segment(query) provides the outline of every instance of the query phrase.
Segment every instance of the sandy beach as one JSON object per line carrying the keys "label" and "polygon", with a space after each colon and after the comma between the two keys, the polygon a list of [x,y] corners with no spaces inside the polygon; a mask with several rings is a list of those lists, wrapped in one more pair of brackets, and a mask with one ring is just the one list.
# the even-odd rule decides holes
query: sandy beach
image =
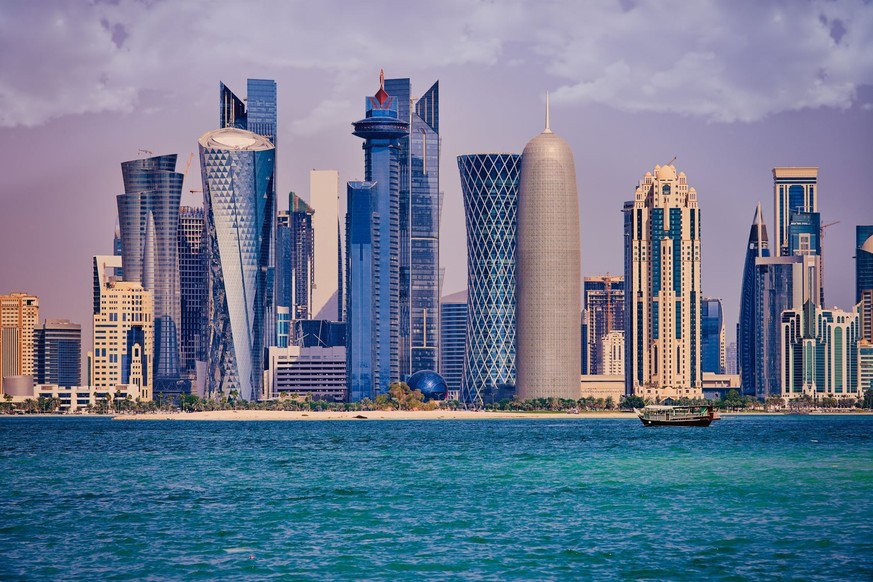
{"label": "sandy beach", "polygon": [[166,413],[114,416],[115,420],[189,420],[226,421],[231,420],[266,421],[354,420],[358,421],[371,420],[470,420],[493,419],[529,419],[560,420],[592,418],[605,419],[635,418],[632,412],[585,412],[577,414],[558,413],[506,412],[484,412],[443,410],[423,411],[306,411],[225,410],[187,413]]}

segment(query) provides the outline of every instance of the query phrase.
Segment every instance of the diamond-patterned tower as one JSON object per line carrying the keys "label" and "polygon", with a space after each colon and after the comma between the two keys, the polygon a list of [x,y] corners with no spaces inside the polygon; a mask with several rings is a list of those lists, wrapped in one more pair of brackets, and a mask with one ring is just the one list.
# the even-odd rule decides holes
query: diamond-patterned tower
{"label": "diamond-patterned tower", "polygon": [[260,397],[263,381],[263,353],[270,340],[270,253],[273,228],[275,150],[271,142],[263,136],[235,128],[224,128],[206,133],[199,140],[206,222],[207,304],[207,394],[214,397],[236,393],[246,401]]}
{"label": "diamond-patterned tower", "polygon": [[521,165],[521,156],[516,154],[476,154],[458,156],[465,210],[468,256],[468,319],[466,342],[466,355],[461,392],[462,401],[479,406],[496,397],[500,389],[515,386],[516,294],[516,239],[518,194]]}

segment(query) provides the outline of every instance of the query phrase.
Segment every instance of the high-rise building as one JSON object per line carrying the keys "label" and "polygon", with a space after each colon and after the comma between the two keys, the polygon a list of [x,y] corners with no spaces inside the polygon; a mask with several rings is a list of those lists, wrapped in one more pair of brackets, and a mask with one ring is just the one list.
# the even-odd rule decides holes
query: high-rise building
{"label": "high-rise building", "polygon": [[551,131],[547,101],[545,130],[528,142],[523,151],[517,214],[516,280],[517,322],[516,375],[517,397],[522,400],[545,397],[578,398],[580,394],[581,346],[580,328],[581,312],[581,276],[579,204],[573,155],[567,143]]}
{"label": "high-rise building", "polygon": [[321,320],[339,321],[344,319],[342,284],[343,279],[342,256],[340,251],[339,186],[339,176],[336,170],[311,170],[310,175],[310,205],[313,211],[311,222],[314,233],[314,279],[312,293],[311,318]]}
{"label": "high-rise building", "polygon": [[604,354],[600,351],[607,334],[617,331],[624,331],[625,322],[624,313],[625,304],[624,295],[624,276],[606,275],[583,278],[583,315],[582,324],[583,328],[582,347],[582,374],[602,375],[607,373],[603,367]]}
{"label": "high-rise building", "polygon": [[322,320],[296,320],[293,325],[292,344],[302,347],[345,347],[347,326],[345,322]]}
{"label": "high-rise building", "polygon": [[818,212],[817,177],[818,167],[777,167],[772,169],[774,184],[774,205],[776,216],[773,246],[773,256],[781,256],[793,254],[789,249],[789,224],[793,213],[801,212],[806,213]]}
{"label": "high-rise building", "polygon": [[[276,298],[277,312],[281,309],[289,314],[289,322],[311,317],[312,296],[315,272],[314,265],[314,235],[312,221],[313,209],[291,191],[289,195],[289,211],[279,211],[277,219],[276,250]],[[277,346],[287,347],[288,329],[285,334],[277,334]]]}
{"label": "high-rise building", "polygon": [[110,278],[100,290],[98,311],[93,315],[93,351],[90,355],[88,384],[97,388],[114,389],[118,386],[132,384],[138,386],[145,400],[152,400],[154,387],[152,362],[154,355],[154,304],[152,291],[144,289],[139,282],[114,281]]}
{"label": "high-rise building", "polygon": [[724,374],[726,367],[726,342],[722,303],[720,298],[702,298],[701,303],[701,368],[703,372],[709,372],[717,374]]}
{"label": "high-rise building", "polygon": [[206,289],[206,273],[205,250],[203,246],[204,216],[203,208],[198,208],[185,206],[180,208],[179,229],[179,270],[181,315],[180,342],[181,366],[190,380],[196,372],[196,362],[205,360],[206,331],[205,327]]}
{"label": "high-rise building", "polygon": [[625,358],[624,354],[625,342],[623,330],[613,330],[603,336],[599,350],[599,368],[601,371],[597,375],[614,376],[624,376],[624,362]]}
{"label": "high-rise building", "polygon": [[347,229],[347,316],[348,328],[347,343],[349,399],[355,401],[365,398],[373,399],[400,379],[400,235],[399,231],[400,149],[399,140],[408,134],[409,122],[399,117],[398,98],[385,92],[384,76],[380,74],[380,86],[375,96],[366,98],[366,117],[354,123],[354,135],[364,139],[365,165],[365,182],[348,182]]}
{"label": "high-rise building", "polygon": [[689,186],[684,172],[677,173],[674,165],[655,166],[654,173],[647,172],[636,189],[633,201],[625,204],[626,357],[626,393],[654,400],[670,398],[702,398],[701,343],[701,279],[700,228],[701,222],[696,190]]}
{"label": "high-rise building", "polygon": [[36,384],[52,384],[66,387],[81,386],[81,325],[65,319],[49,319],[34,330],[34,380]]}
{"label": "high-rise building", "polygon": [[204,200],[207,277],[207,365],[206,392],[212,396],[238,394],[243,400],[251,400],[262,393],[265,348],[273,339],[273,283],[270,271],[273,243],[273,226],[275,213],[274,176],[275,151],[273,145],[263,136],[235,128],[226,128],[205,133],[199,140]]}
{"label": "high-rise building", "polygon": [[[501,390],[514,389],[516,380],[516,238],[521,156],[514,154],[475,154],[458,156],[464,202],[467,235],[468,309],[466,349],[466,360],[460,398],[465,403],[481,406],[496,397]],[[449,375],[443,374],[449,389],[457,389]]]}
{"label": "high-rise building", "polygon": [[38,297],[25,293],[15,292],[8,295],[0,295],[0,393],[3,389],[3,378],[13,376],[33,376],[34,352],[34,331],[39,321],[39,301]]}
{"label": "high-rise building", "polygon": [[180,373],[179,330],[181,319],[178,246],[181,191],[184,175],[175,171],[177,156],[173,154],[132,160],[121,164],[125,193],[117,196],[118,219],[121,233],[124,281],[138,283],[154,294],[154,310],[155,352],[152,371],[155,387],[162,392],[176,392]]}
{"label": "high-rise building", "polygon": [[731,342],[727,345],[726,352],[726,374],[731,375],[738,375],[738,355],[737,342]]}
{"label": "high-rise building", "polygon": [[873,225],[857,225],[856,230],[856,297],[855,302],[860,304],[861,330],[861,339],[873,345]]}
{"label": "high-rise building", "polygon": [[436,371],[438,367],[439,347],[439,309],[440,305],[439,274],[439,234],[441,194],[439,188],[440,147],[439,124],[439,83],[435,82],[421,98],[414,100],[411,95],[411,84],[409,78],[385,79],[384,85],[386,93],[397,98],[398,118],[408,122],[408,133],[399,139],[399,168],[400,320],[400,376],[404,379],[416,371],[427,370]]}
{"label": "high-rise building", "polygon": [[763,368],[761,348],[761,339],[763,335],[760,298],[757,293],[758,289],[758,274],[757,260],[770,256],[769,242],[761,208],[760,201],[756,208],[747,244],[741,290],[739,322],[737,328],[737,359],[743,393],[752,395],[756,393],[756,379],[757,371]]}
{"label": "high-rise building", "polygon": [[440,318],[440,374],[446,382],[448,390],[459,395],[464,377],[465,347],[467,332],[468,310],[468,294],[466,290],[443,297],[441,301]]}
{"label": "high-rise building", "polygon": [[275,80],[257,79],[247,79],[247,96],[245,100],[239,98],[222,82],[220,83],[219,128],[232,128],[243,129],[265,137],[276,147],[277,119],[277,88]]}

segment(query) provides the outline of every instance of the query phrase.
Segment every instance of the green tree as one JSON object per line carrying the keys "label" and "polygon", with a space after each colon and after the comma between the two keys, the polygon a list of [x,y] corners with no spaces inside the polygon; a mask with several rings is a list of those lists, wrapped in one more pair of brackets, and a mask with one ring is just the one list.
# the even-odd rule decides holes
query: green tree
{"label": "green tree", "polygon": [[646,404],[643,398],[635,395],[631,395],[629,396],[625,396],[621,402],[620,408],[624,410],[629,410],[635,408],[639,409],[645,407]]}

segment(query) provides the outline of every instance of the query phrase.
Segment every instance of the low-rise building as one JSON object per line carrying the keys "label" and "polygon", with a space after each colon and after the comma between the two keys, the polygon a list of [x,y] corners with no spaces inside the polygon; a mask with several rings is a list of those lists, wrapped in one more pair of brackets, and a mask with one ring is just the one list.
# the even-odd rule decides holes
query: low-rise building
{"label": "low-rise building", "polygon": [[289,346],[284,348],[270,347],[268,351],[268,367],[265,373],[265,392],[263,399],[278,399],[284,394],[291,396],[304,396],[314,400],[324,400],[340,402],[346,400],[346,347],[311,347]]}

